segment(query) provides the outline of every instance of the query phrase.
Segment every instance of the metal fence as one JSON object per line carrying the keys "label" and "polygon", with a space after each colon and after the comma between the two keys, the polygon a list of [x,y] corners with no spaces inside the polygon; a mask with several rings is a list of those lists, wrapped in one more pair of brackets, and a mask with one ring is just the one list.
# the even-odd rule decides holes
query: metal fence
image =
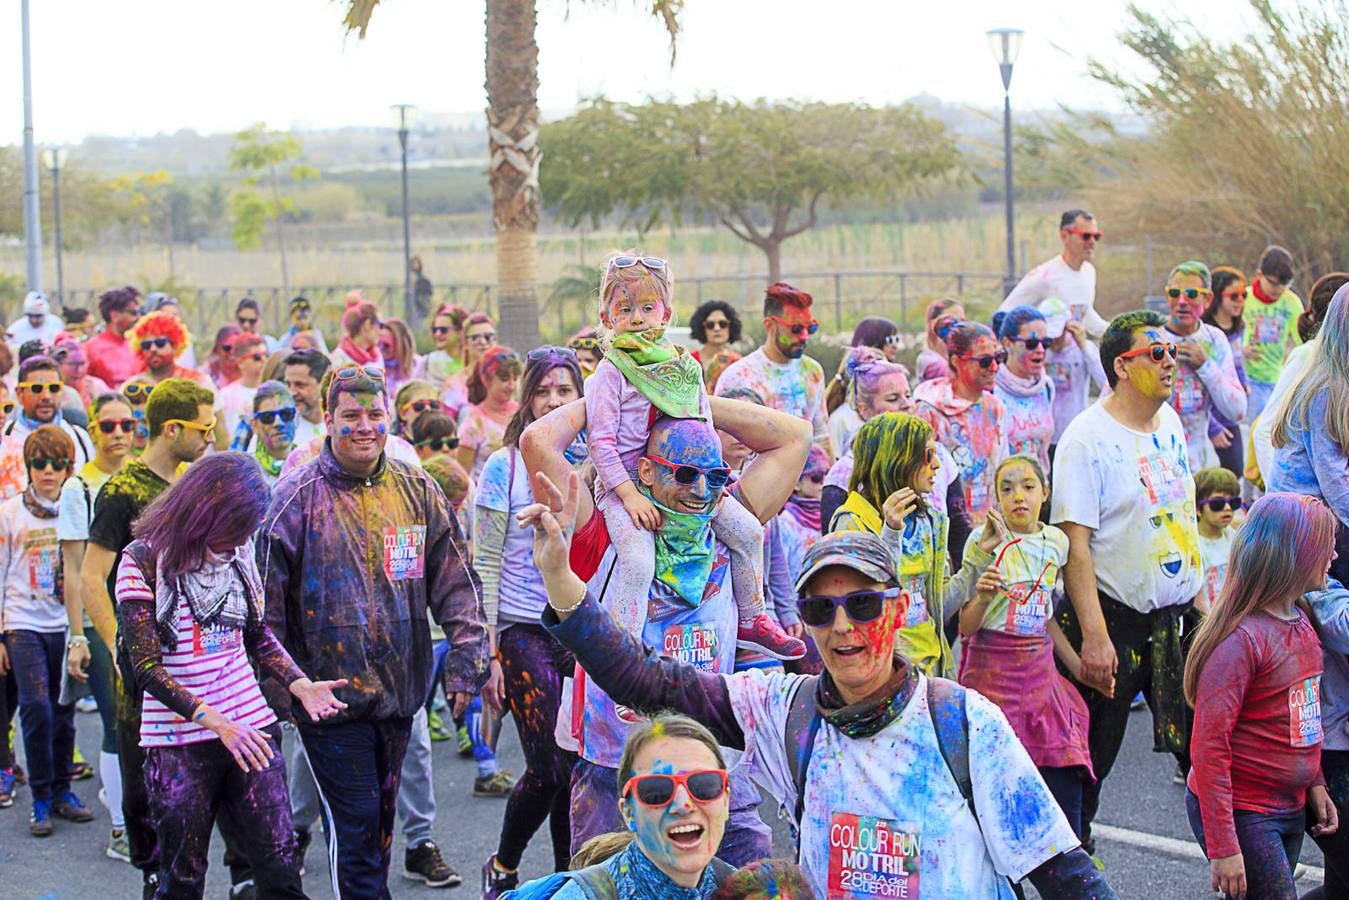
{"label": "metal fence", "polygon": [[[827,330],[843,331],[863,317],[873,315],[890,317],[906,332],[922,331],[926,301],[939,296],[954,296],[978,310],[1002,298],[1003,276],[993,272],[841,271],[784,275],[784,279],[815,296],[815,313]],[[290,297],[302,294],[310,299],[318,324],[329,336],[337,334],[347,292],[357,289],[389,315],[403,315],[403,284],[292,285],[288,289],[277,286],[244,286],[179,288],[176,296],[197,341],[209,341],[217,328],[232,321],[237,302],[248,295],[259,301],[265,327],[274,334],[288,327],[286,311]],[[678,312],[684,317],[705,300],[723,299],[739,309],[747,323],[758,323],[766,278],[761,273],[682,278],[675,284]],[[539,285],[541,328],[546,338],[560,340],[595,320],[594,297],[554,296],[551,284]],[[436,286],[432,304],[451,303],[497,315],[497,286],[485,283],[458,283]],[[61,306],[97,309],[98,288],[66,290]]]}

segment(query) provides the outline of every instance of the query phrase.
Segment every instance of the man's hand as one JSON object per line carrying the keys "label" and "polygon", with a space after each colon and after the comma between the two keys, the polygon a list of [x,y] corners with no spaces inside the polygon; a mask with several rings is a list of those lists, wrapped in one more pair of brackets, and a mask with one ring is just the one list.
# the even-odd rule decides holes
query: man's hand
{"label": "man's hand", "polygon": [[917,506],[918,497],[909,486],[896,491],[887,498],[883,505],[882,510],[886,525],[896,531],[903,531],[905,521]]}
{"label": "man's hand", "polygon": [[1329,795],[1327,788],[1323,785],[1316,785],[1308,790],[1307,805],[1317,823],[1308,830],[1314,838],[1333,834],[1338,830],[1338,813],[1334,802]]}
{"label": "man's hand", "polygon": [[1069,334],[1080,349],[1085,348],[1087,337],[1084,326],[1078,321],[1070,319],[1065,325],[1065,332]]}
{"label": "man's hand", "polygon": [[1114,697],[1115,676],[1118,665],[1118,657],[1108,634],[1103,633],[1098,636],[1084,635],[1080,656],[1081,660],[1082,683],[1097,690],[1107,697]]}
{"label": "man's hand", "polygon": [[1227,857],[1211,860],[1211,887],[1216,892],[1221,892],[1237,900],[1241,900],[1247,895],[1247,884],[1242,853],[1238,853]]}
{"label": "man's hand", "polygon": [[449,701],[453,718],[460,718],[467,709],[473,698],[473,694],[470,692],[457,691],[449,694]]}
{"label": "man's hand", "polygon": [[91,660],[91,653],[88,642],[72,644],[69,648],[67,658],[67,669],[69,676],[83,682],[88,681],[87,668]]}
{"label": "man's hand", "polygon": [[1202,344],[1194,341],[1184,341],[1177,345],[1178,360],[1196,370],[1208,361],[1207,353]]}
{"label": "man's hand", "polygon": [[483,702],[489,707],[499,713],[505,708],[506,698],[504,683],[504,674],[502,666],[499,660],[492,658],[489,667],[489,677],[482,691]]}
{"label": "man's hand", "polygon": [[291,683],[289,690],[302,704],[312,721],[318,721],[335,716],[342,710],[346,709],[348,705],[334,697],[333,690],[344,687],[348,684],[348,679],[314,682],[307,678],[301,678]]}

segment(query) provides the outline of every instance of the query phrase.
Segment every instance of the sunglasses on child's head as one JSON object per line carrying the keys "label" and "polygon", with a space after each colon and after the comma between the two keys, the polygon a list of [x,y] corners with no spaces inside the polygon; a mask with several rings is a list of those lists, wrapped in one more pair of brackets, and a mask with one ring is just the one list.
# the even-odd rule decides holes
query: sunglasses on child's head
{"label": "sunglasses on child's head", "polygon": [[626,798],[630,794],[634,794],[639,802],[646,807],[658,808],[667,806],[673,798],[678,787],[682,785],[690,797],[697,802],[706,803],[718,800],[726,793],[728,785],[728,772],[723,769],[710,769],[689,772],[677,775],[653,774],[634,776],[625,784],[622,795]]}
{"label": "sunglasses on child's head", "polygon": [[704,476],[711,490],[720,490],[730,478],[731,471],[729,467],[722,466],[705,468],[686,464],[676,464],[656,455],[647,455],[645,458],[672,471],[676,482],[681,485],[690,485],[696,482],[699,476]]}
{"label": "sunglasses on child's head", "polygon": [[1199,502],[1201,507],[1206,506],[1212,512],[1218,513],[1230,510],[1234,511],[1240,508],[1241,504],[1241,497],[1233,497],[1213,496]]}
{"label": "sunglasses on child's head", "polygon": [[655,257],[644,257],[624,255],[611,257],[608,263],[608,269],[619,269],[631,267],[640,264],[651,270],[664,270],[667,266],[666,260]]}
{"label": "sunglasses on child's head", "polygon": [[826,627],[834,621],[836,608],[841,607],[852,622],[861,624],[876,620],[882,613],[886,599],[898,597],[901,592],[900,588],[894,587],[882,591],[868,590],[853,592],[841,597],[823,596],[804,597],[797,600],[798,613],[803,623],[813,627]]}
{"label": "sunglasses on child's head", "polygon": [[297,411],[295,407],[284,407],[274,410],[266,411],[255,413],[253,417],[255,421],[267,426],[275,424],[278,418],[283,422],[288,423],[294,420]]}

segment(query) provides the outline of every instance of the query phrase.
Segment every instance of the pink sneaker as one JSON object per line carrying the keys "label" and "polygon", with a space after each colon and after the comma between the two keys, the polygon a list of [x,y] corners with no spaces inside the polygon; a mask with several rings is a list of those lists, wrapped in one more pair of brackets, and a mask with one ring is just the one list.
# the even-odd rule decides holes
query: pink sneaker
{"label": "pink sneaker", "polygon": [[643,716],[632,709],[623,705],[615,704],[615,712],[620,721],[629,725],[638,725],[643,724],[648,720]]}
{"label": "pink sneaker", "polygon": [[765,613],[761,613],[749,622],[740,624],[737,633],[737,647],[755,651],[779,660],[795,660],[805,656],[806,646],[803,641],[786,633],[779,624]]}

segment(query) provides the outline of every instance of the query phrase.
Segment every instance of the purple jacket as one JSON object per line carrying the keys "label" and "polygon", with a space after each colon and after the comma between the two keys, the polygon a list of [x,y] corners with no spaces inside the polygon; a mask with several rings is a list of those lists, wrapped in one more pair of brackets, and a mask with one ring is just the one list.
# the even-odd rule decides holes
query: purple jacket
{"label": "purple jacket", "polygon": [[343,470],[326,443],[320,457],[283,476],[277,484],[258,541],[259,568],[264,578],[265,622],[295,661],[314,681],[347,678],[351,684],[335,693],[350,707],[332,721],[412,717],[429,696],[434,672],[428,610],[442,626],[451,647],[444,680],[449,691],[477,691],[487,678],[489,655],[480,583],[467,558],[459,528],[442,492],[422,469],[385,457],[370,479],[353,476]]}

